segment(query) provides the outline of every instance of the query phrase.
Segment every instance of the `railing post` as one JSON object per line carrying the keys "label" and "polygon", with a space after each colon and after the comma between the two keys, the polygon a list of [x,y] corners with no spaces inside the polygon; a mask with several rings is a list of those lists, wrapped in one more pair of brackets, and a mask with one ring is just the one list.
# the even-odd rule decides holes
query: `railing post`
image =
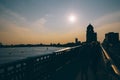
{"label": "railing post", "polygon": [[34,74],[33,67],[34,69],[33,65],[34,66],[33,60],[34,59],[30,58],[27,60],[27,64],[26,67],[27,65],[26,72],[26,80],[34,80]]}

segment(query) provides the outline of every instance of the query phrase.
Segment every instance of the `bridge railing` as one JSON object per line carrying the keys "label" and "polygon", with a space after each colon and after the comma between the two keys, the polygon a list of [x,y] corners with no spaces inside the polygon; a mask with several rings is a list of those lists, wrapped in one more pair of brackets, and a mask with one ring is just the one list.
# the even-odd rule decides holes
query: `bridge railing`
{"label": "bridge railing", "polygon": [[101,44],[102,53],[104,62],[105,68],[111,80],[120,80],[120,71],[117,67],[114,62],[106,51],[102,46]]}
{"label": "bridge railing", "polygon": [[12,62],[13,63],[9,63],[1,65],[0,66],[0,80],[49,80],[51,77],[61,65],[65,65],[65,63],[71,60],[73,59],[71,58],[74,58],[78,52],[80,46],[76,46],[76,47],[67,48],[60,50],[57,51],[46,55],[37,56],[35,57],[31,57],[24,59]]}

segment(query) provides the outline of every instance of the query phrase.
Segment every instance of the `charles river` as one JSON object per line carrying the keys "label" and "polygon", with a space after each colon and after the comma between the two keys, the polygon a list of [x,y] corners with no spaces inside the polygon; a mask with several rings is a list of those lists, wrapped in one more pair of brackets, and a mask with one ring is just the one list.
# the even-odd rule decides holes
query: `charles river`
{"label": "charles river", "polygon": [[2,64],[14,61],[26,58],[40,55],[49,54],[53,52],[64,48],[60,47],[15,47],[13,48],[0,48],[0,64]]}

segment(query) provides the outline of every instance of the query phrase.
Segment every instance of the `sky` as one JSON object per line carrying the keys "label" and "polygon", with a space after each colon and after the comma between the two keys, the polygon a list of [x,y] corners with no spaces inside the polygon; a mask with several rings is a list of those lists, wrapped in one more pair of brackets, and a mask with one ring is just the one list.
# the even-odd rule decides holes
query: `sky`
{"label": "sky", "polygon": [[[77,38],[82,42],[86,40],[86,27],[91,23],[94,27],[94,31],[97,32],[98,36],[98,41],[103,41],[105,33],[111,32],[115,32],[120,33],[120,0],[0,0],[0,42],[4,44],[34,44],[43,43],[47,44],[52,43],[61,43],[74,42],[74,39]],[[69,19],[72,14],[75,18],[74,22],[70,21]]]}

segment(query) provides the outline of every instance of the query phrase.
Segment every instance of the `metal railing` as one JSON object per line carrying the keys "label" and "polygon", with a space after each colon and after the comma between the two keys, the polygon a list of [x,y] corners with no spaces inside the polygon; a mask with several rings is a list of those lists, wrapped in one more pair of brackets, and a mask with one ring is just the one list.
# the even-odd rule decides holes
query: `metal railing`
{"label": "metal railing", "polygon": [[77,46],[75,47],[67,48],[60,50],[57,51],[50,54],[39,56],[26,58],[26,59],[19,60],[14,62],[1,65],[0,66],[0,80],[47,80],[51,79],[52,75],[56,72],[61,65],[66,65],[65,63],[71,60],[73,60],[71,59],[77,56],[76,54],[77,54],[80,47],[81,46]]}
{"label": "metal railing", "polygon": [[[64,66],[70,64],[68,63],[74,61],[74,59],[77,58],[80,52],[82,46],[78,46],[74,47],[71,47],[62,49],[46,55],[37,56],[33,57],[30,57],[25,59],[19,60],[14,62],[1,65],[0,66],[0,80],[52,80],[53,75],[57,72],[59,72],[60,69]],[[109,74],[109,79],[112,80],[119,80],[120,78],[120,72],[109,55],[104,49],[101,45],[101,48],[103,57],[103,61],[101,65],[104,65],[105,69],[107,73],[108,76]]]}
{"label": "metal railing", "polygon": [[111,79],[112,80],[120,80],[120,71],[117,67],[114,62],[106,51],[102,46],[101,44],[102,53],[105,67],[108,74]]}

